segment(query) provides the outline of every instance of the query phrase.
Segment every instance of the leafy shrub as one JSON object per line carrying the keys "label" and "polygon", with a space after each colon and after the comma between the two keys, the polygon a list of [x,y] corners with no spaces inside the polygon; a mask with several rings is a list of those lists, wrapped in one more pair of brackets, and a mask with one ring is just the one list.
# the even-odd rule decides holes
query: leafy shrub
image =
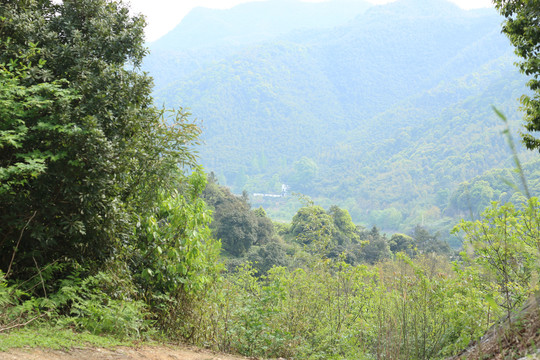
{"label": "leafy shrub", "polygon": [[475,221],[463,221],[455,227],[455,231],[463,231],[472,254],[470,261],[482,270],[485,290],[491,300],[496,302],[506,310],[509,321],[511,312],[525,301],[527,297],[536,290],[537,284],[533,281],[533,273],[538,271],[538,256],[540,248],[540,221],[539,202],[536,197],[523,202],[521,208],[516,208],[512,203],[500,204],[495,202],[483,212],[481,220]]}
{"label": "leafy shrub", "polygon": [[207,295],[215,282],[219,280],[222,267],[218,262],[220,242],[212,238],[208,227],[211,217],[203,200],[199,197],[205,185],[205,175],[197,170],[188,179],[185,188],[170,195],[165,193],[161,195],[161,200],[155,212],[146,218],[141,226],[138,244],[130,249],[130,260],[133,265],[132,270],[140,298],[150,305],[150,310],[155,318],[159,327],[170,335],[180,336],[186,339],[192,338],[198,330],[193,314],[198,302]]}
{"label": "leafy shrub", "polygon": [[117,299],[111,298],[111,293],[105,289],[114,282],[111,275],[101,272],[96,275],[83,279],[73,276],[62,281],[59,291],[51,296],[51,302],[59,307],[63,305],[68,308],[68,315],[59,317],[58,324],[65,326],[72,325],[78,330],[85,330],[97,335],[107,334],[122,338],[139,338],[151,329],[152,322],[146,319],[149,315],[147,306],[143,301],[126,298]]}

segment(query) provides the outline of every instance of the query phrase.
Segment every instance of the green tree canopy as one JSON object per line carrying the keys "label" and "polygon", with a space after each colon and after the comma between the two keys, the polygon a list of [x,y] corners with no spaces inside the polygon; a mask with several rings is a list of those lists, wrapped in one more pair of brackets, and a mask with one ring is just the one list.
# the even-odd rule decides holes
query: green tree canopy
{"label": "green tree canopy", "polygon": [[443,241],[438,238],[438,234],[432,234],[426,229],[419,225],[417,225],[413,231],[412,237],[414,238],[416,249],[419,253],[425,254],[434,253],[447,255],[451,255],[451,249],[447,243]]}
{"label": "green tree canopy", "polygon": [[196,141],[200,129],[187,121],[187,114],[181,111],[167,116],[153,106],[151,94],[152,79],[138,69],[146,52],[143,36],[144,20],[141,16],[130,17],[128,7],[119,1],[95,0],[68,0],[58,3],[48,0],[16,0],[3,3],[0,9],[0,165],[0,253],[2,269],[20,273],[39,264],[68,259],[98,265],[113,255],[118,248],[131,240],[142,215],[153,211],[160,191],[177,187],[181,178],[180,165],[195,165],[195,158],[190,148]]}
{"label": "green tree canopy", "polygon": [[332,216],[333,220],[336,230],[337,243],[341,245],[345,244],[346,245],[353,243],[358,243],[361,241],[360,237],[361,233],[361,229],[353,223],[352,218],[348,211],[339,207],[334,205],[328,210],[328,214]]}
{"label": "green tree canopy", "polygon": [[221,239],[224,249],[234,256],[242,256],[249,250],[252,245],[264,245],[274,240],[275,232],[272,222],[266,215],[265,210],[261,207],[255,210],[251,210],[247,193],[245,192],[240,196],[233,195],[229,189],[219,185],[215,176],[211,173],[208,177],[208,183],[203,193],[203,197],[208,204],[214,211],[214,220],[211,226],[214,237]]}
{"label": "green tree canopy", "polygon": [[391,258],[391,254],[387,239],[385,235],[381,235],[378,228],[375,225],[367,234],[367,238],[368,242],[361,250],[361,257],[363,261],[370,264],[374,264],[383,260]]}
{"label": "green tree canopy", "polygon": [[540,81],[538,78],[540,74],[540,63],[538,60],[540,53],[540,30],[538,14],[540,7],[540,2],[536,0],[493,0],[497,9],[506,19],[503,25],[502,31],[507,35],[515,49],[515,53],[524,60],[518,64],[521,72],[532,77],[528,84],[529,88],[534,92],[532,96],[524,95],[521,99],[525,109],[526,130],[530,133],[523,135],[523,140],[528,149],[540,149],[540,140],[532,133],[540,131]]}
{"label": "green tree canopy", "polygon": [[388,243],[391,251],[395,254],[401,252],[405,253],[411,257],[417,254],[417,250],[415,244],[415,240],[411,237],[407,235],[397,233],[392,235]]}
{"label": "green tree canopy", "polygon": [[319,206],[307,206],[298,210],[292,220],[291,227],[291,233],[304,244],[309,244],[315,241],[322,241],[322,239],[331,239],[332,235],[335,231],[335,228],[333,218],[325,212],[323,208]]}

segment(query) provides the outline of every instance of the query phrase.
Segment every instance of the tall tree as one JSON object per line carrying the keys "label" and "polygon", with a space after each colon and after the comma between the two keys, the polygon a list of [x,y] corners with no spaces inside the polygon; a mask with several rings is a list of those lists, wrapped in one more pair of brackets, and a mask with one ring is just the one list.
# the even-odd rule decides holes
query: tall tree
{"label": "tall tree", "polygon": [[153,106],[151,94],[152,79],[138,69],[145,54],[143,32],[145,21],[141,16],[131,17],[127,6],[120,1],[98,0],[68,0],[58,3],[48,0],[16,0],[2,3],[0,10],[0,157],[0,269],[22,272],[26,268],[56,260],[70,259],[98,265],[113,255],[115,251],[132,239],[141,215],[155,208],[159,192],[168,187],[178,187],[179,166],[196,164],[190,147],[199,135],[199,128],[187,121],[187,114],[181,111],[167,119],[163,112]]}
{"label": "tall tree", "polygon": [[530,133],[522,135],[523,140],[528,149],[540,149],[540,139],[531,134],[532,133],[540,130],[540,79],[538,78],[540,74],[540,63],[538,60],[540,53],[540,21],[538,15],[540,8],[540,1],[536,0],[493,0],[497,10],[506,18],[501,31],[506,34],[515,48],[516,54],[524,59],[519,65],[521,72],[532,77],[528,83],[529,88],[533,91],[533,96],[523,95],[521,100],[526,112],[525,118],[526,122],[525,129]]}

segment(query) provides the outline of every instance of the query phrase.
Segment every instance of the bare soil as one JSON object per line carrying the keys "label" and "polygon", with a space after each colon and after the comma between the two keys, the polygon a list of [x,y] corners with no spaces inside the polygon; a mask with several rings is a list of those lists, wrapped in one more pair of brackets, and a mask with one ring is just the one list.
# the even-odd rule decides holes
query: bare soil
{"label": "bare soil", "polygon": [[117,347],[113,349],[95,348],[76,348],[68,351],[44,349],[12,349],[7,352],[0,352],[0,360],[81,360],[85,359],[92,360],[197,360],[247,360],[248,358],[212,352],[194,348],[186,348],[159,346],[144,346],[140,347]]}

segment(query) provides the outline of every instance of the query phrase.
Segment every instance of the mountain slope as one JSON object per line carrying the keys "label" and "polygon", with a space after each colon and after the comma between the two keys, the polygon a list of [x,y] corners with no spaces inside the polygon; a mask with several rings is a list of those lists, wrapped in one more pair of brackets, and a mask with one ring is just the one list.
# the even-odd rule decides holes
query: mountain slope
{"label": "mountain slope", "polygon": [[439,212],[438,219],[442,218],[450,196],[460,183],[493,168],[508,165],[510,154],[500,134],[502,123],[494,117],[491,105],[497,105],[512,118],[519,119],[517,98],[525,91],[525,80],[512,65],[515,59],[508,41],[500,32],[501,19],[493,10],[465,11],[444,0],[402,0],[382,6],[374,6],[343,25],[325,29],[295,30],[286,34],[262,35],[234,46],[208,46],[203,49],[188,49],[178,56],[171,49],[170,56],[160,58],[167,64],[174,64],[168,72],[159,68],[157,59],[148,70],[160,74],[156,79],[155,97],[169,106],[180,104],[190,108],[195,117],[203,121],[205,146],[200,149],[204,166],[217,173],[222,183],[233,187],[233,191],[278,192],[283,182],[291,186],[291,190],[318,197],[322,203],[337,202],[350,209],[356,221],[377,222],[381,211],[391,208],[397,211],[399,220],[381,226],[391,229],[420,220],[426,211]]}
{"label": "mountain slope", "polygon": [[310,3],[297,0],[267,0],[269,1],[247,3],[225,10],[210,9],[200,7],[193,10],[185,17],[177,27],[151,45],[152,50],[162,50],[173,51],[215,46],[221,47],[225,46],[248,44],[270,39],[301,29],[330,28],[347,22],[370,7],[370,4],[364,1],[352,0],[335,0],[318,3]]}

